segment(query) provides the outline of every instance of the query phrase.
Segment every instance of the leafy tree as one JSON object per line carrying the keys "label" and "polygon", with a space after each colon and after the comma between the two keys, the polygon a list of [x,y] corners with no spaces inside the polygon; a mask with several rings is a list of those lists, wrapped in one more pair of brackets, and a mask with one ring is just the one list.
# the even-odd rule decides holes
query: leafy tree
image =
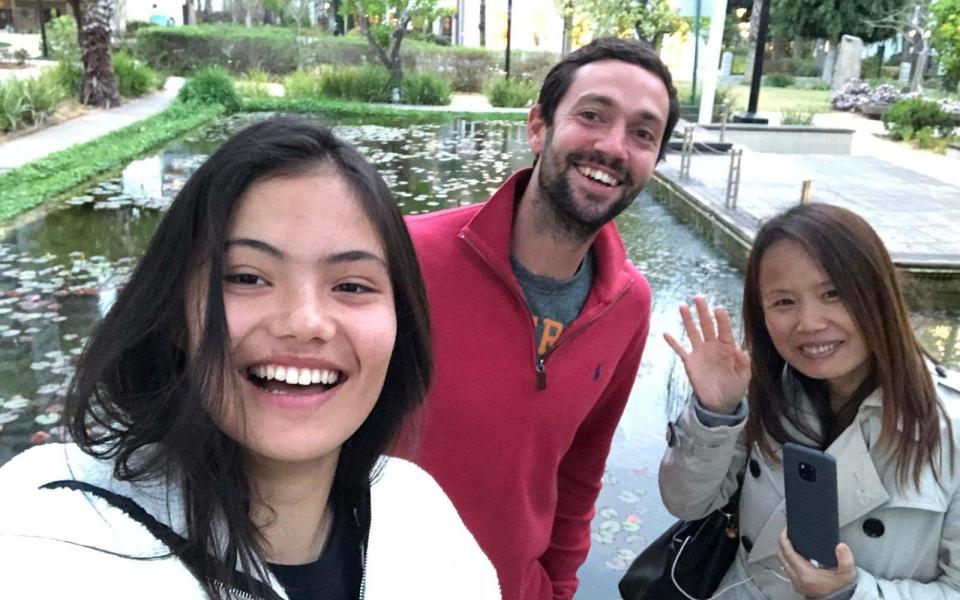
{"label": "leafy tree", "polygon": [[772,0],[771,11],[771,30],[774,36],[786,39],[798,38],[809,39],[826,39],[836,43],[845,34],[858,36],[866,43],[882,41],[891,37],[896,33],[894,28],[887,26],[878,26],[878,22],[888,15],[895,13],[903,9],[909,0]]}
{"label": "leafy tree", "polygon": [[934,20],[933,43],[947,72],[947,77],[952,83],[951,87],[955,87],[960,78],[960,0],[939,0],[931,6],[931,14]]}
{"label": "leafy tree", "polygon": [[582,0],[575,3],[564,0],[557,3],[566,18],[571,10],[573,19],[588,19],[592,22],[595,35],[615,35],[621,37],[635,36],[649,42],[655,46],[659,46],[664,36],[677,32],[684,32],[687,28],[687,23],[672,9],[670,0]]}
{"label": "leafy tree", "polygon": [[342,0],[341,11],[344,18],[351,14],[356,15],[360,30],[366,38],[382,63],[391,72],[391,87],[399,87],[402,77],[402,68],[400,50],[403,39],[413,18],[426,18],[431,19],[436,16],[438,0]]}

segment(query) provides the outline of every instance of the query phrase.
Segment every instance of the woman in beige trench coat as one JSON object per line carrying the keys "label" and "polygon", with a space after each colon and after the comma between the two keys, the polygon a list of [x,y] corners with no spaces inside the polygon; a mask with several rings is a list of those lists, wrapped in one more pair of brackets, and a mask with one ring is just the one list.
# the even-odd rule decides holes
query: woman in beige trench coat
{"label": "woman in beige trench coat", "polygon": [[[735,560],[718,589],[718,599],[819,598],[833,600],[960,599],[960,466],[956,450],[960,425],[948,415],[960,415],[960,393],[940,368],[933,375],[911,330],[894,267],[878,236],[863,219],[842,208],[815,204],[796,207],[766,223],[758,233],[747,267],[743,311],[745,351],[736,346],[728,314],[720,307],[711,312],[704,297],[695,298],[697,320],[685,304],[680,308],[690,350],[668,334],[667,340],[681,358],[696,394],[677,421],[669,426],[668,447],[660,468],[660,489],[666,507],[680,519],[697,519],[724,505],[737,486],[737,475],[743,473],[739,529],[741,543]],[[825,450],[837,460],[839,536],[836,569],[819,568],[795,552],[787,537],[781,447],[789,440]]]}

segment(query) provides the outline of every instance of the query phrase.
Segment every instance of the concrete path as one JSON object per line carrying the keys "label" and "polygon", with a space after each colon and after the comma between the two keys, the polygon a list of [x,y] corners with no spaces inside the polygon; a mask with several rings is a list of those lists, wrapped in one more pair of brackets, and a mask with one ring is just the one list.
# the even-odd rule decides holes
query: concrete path
{"label": "concrete path", "polygon": [[899,166],[960,188],[960,160],[930,151],[915,150],[907,145],[877,136],[886,133],[883,123],[879,120],[869,119],[853,113],[845,112],[833,112],[815,115],[814,125],[825,127],[847,128],[855,131],[850,155],[861,156],[871,156],[891,164]]}
{"label": "concrete path", "polygon": [[813,180],[811,201],[821,201],[849,208],[867,219],[881,236],[895,261],[901,264],[960,268],[960,187],[942,181],[872,156],[807,155],[758,153],[744,150],[740,186],[735,210],[725,209],[725,201],[730,159],[727,155],[696,155],[692,157],[689,180],[680,179],[680,155],[672,153],[658,167],[658,172],[693,195],[714,212],[726,215],[734,225],[751,239],[762,221],[799,202],[802,182],[807,179]]}
{"label": "concrete path", "polygon": [[23,135],[0,145],[0,171],[20,166],[76,144],[86,142],[161,112],[173,101],[183,81],[181,78],[172,77],[167,79],[164,90],[145,97],[128,101],[118,107],[107,110],[94,112],[29,134]]}

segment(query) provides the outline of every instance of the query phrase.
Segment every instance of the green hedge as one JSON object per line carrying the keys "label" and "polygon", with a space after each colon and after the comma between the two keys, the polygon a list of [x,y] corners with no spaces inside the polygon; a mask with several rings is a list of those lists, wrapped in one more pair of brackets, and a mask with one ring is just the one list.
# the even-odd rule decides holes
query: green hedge
{"label": "green hedge", "polygon": [[[275,74],[289,74],[300,66],[305,67],[325,65],[344,66],[381,65],[365,39],[358,36],[334,36],[312,31],[302,37],[299,47],[293,30],[273,26],[247,27],[228,25],[198,25],[178,27],[149,27],[137,31],[137,55],[157,69],[179,75],[188,75],[196,69],[217,64],[237,74],[253,69],[259,69]],[[455,91],[480,92],[487,82],[500,75],[504,60],[503,52],[481,48],[445,47],[414,40],[404,40],[401,53],[404,71],[438,75],[450,81]],[[551,66],[559,60],[559,55],[547,52],[514,51],[511,56],[511,77],[540,84]]]}
{"label": "green hedge", "polygon": [[229,25],[200,25],[173,27],[146,27],[137,31],[136,41],[137,54],[154,68],[179,75],[187,75],[195,70],[209,66],[221,66],[235,73],[240,73],[253,69],[259,69],[272,73],[285,73],[294,70],[297,64],[297,46],[294,33],[290,30],[274,27],[245,27]]}
{"label": "green hedge", "polygon": [[0,219],[7,219],[66,193],[94,177],[108,171],[120,168],[132,159],[205,124],[224,112],[220,105],[204,106],[174,104],[163,112],[88,142],[76,145],[23,166],[0,173]]}

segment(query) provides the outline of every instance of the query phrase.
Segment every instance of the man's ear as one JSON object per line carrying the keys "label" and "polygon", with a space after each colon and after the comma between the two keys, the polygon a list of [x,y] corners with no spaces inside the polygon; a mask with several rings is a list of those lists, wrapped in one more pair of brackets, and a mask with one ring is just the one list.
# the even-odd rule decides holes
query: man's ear
{"label": "man's ear", "polygon": [[527,125],[527,130],[528,144],[532,152],[536,156],[540,156],[545,143],[547,130],[547,125],[545,121],[539,104],[534,104],[531,108],[528,114]]}

